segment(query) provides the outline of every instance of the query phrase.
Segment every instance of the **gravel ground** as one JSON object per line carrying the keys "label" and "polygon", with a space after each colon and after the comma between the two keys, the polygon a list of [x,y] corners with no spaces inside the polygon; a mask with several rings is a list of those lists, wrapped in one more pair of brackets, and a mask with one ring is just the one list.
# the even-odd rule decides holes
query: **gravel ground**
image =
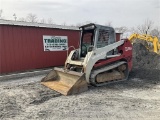
{"label": "gravel ground", "polygon": [[[130,76],[129,81],[122,82],[110,84],[106,86],[100,87],[90,87],[88,91],[77,95],[68,96],[64,96],[60,94],[41,85],[39,81],[43,76],[37,76],[35,77],[18,79],[11,82],[8,81],[0,83],[0,118],[2,120],[53,120],[66,119],[64,120],[87,119],[102,119],[107,120],[105,119],[112,120],[129,120],[127,119],[134,120],[159,120],[160,116],[160,75],[158,75],[153,79],[148,78],[148,76],[143,76],[148,71],[138,69],[134,69]],[[21,83],[22,80],[26,82]],[[141,74],[137,74],[141,72]],[[31,82],[28,81],[31,80]]]}

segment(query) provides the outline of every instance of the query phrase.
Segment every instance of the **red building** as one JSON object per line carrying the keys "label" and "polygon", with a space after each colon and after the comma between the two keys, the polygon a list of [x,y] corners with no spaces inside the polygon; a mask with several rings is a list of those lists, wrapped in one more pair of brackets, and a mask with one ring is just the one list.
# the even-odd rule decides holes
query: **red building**
{"label": "red building", "polygon": [[[57,49],[60,46],[55,44],[54,46],[51,42],[60,41],[65,41],[68,47],[73,46],[77,49],[80,38],[80,32],[78,28],[74,27],[65,26],[49,24],[32,23],[4,20],[0,20],[0,74],[13,72],[30,70],[35,69],[64,65],[67,55],[67,51],[65,50],[56,50],[54,49],[50,51],[49,51],[48,47],[53,47],[58,46]],[[116,39],[119,40],[120,38],[120,33],[116,33]],[[44,41],[49,41],[49,43],[45,45]],[[50,37],[55,37],[52,40],[48,39]],[[59,40],[59,38],[62,38],[62,40]]]}
{"label": "red building", "polygon": [[[66,50],[54,51],[44,51],[45,47],[49,47],[43,43],[44,39],[44,35],[47,36],[63,36],[67,37],[68,41],[67,40],[68,46],[75,46],[77,49],[80,35],[80,30],[79,32],[78,28],[65,26],[58,25],[54,25],[35,23],[21,22],[5,20],[0,20],[0,74],[5,73],[7,73],[19,71],[24,71],[33,69],[44,68],[48,67],[55,66],[63,65],[65,61],[67,56],[67,52]],[[52,47],[55,47],[51,45],[53,44],[48,44]]]}

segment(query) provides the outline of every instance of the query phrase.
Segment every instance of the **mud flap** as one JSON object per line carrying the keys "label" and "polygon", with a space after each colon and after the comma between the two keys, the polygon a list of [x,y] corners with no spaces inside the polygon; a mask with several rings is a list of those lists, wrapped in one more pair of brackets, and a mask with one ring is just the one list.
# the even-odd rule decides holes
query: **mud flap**
{"label": "mud flap", "polygon": [[41,84],[42,84],[48,87],[49,88],[54,90],[64,95],[68,95],[80,93],[85,91],[88,90],[88,86],[86,81],[85,79],[85,75],[84,73],[80,73],[72,71],[65,71],[61,68],[54,68],[48,75],[41,80]]}

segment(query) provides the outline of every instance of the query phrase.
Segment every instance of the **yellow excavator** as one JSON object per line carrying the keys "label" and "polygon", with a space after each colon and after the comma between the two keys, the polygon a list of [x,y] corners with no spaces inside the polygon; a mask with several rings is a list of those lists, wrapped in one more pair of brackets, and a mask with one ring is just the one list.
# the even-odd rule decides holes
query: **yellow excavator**
{"label": "yellow excavator", "polygon": [[136,39],[142,40],[142,42],[145,46],[145,47],[151,51],[156,52],[154,53],[160,54],[160,43],[158,39],[158,37],[145,34],[140,34],[134,33],[131,35],[130,36],[128,39],[129,39],[131,43],[134,43]]}

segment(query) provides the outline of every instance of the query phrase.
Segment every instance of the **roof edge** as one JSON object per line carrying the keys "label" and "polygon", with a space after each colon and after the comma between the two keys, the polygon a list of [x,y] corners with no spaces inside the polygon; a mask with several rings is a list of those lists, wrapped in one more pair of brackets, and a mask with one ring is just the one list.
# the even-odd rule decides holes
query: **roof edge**
{"label": "roof edge", "polygon": [[0,25],[11,25],[15,26],[13,25],[18,26],[23,26],[34,27],[49,28],[63,29],[68,30],[79,30],[79,28],[77,27],[71,26],[67,26],[52,24],[40,23],[30,22],[18,21],[8,20],[0,19]]}

